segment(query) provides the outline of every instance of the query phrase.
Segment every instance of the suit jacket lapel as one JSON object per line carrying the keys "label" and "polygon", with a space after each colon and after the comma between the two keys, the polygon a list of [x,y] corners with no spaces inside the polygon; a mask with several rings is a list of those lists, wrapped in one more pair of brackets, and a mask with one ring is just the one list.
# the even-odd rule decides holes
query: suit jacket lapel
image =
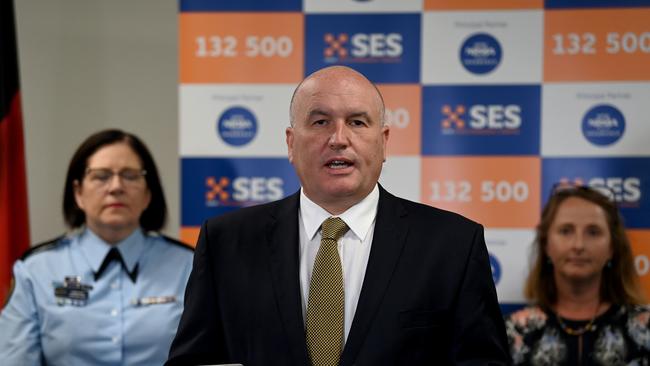
{"label": "suit jacket lapel", "polygon": [[309,360],[307,351],[300,293],[299,272],[299,229],[298,224],[299,192],[279,202],[276,210],[271,213],[271,222],[267,229],[267,234],[270,256],[270,263],[272,278],[278,309],[283,322],[294,361],[296,365],[309,365]]}
{"label": "suit jacket lapel", "polygon": [[341,359],[341,365],[349,365],[353,363],[365,339],[367,333],[374,319],[392,277],[394,269],[399,259],[406,238],[408,227],[405,219],[406,211],[396,198],[386,191],[380,186],[380,195],[371,251],[360,296],[351,328]]}

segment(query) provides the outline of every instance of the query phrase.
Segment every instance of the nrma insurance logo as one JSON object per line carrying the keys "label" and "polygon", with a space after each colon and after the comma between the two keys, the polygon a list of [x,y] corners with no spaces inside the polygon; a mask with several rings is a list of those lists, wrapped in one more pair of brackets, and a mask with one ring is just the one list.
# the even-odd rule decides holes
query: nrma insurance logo
{"label": "nrma insurance logo", "polygon": [[245,145],[251,142],[256,137],[258,125],[257,119],[253,113],[247,108],[239,106],[235,106],[225,110],[218,119],[217,124],[217,131],[222,140],[228,144],[237,147]]}
{"label": "nrma insurance logo", "polygon": [[446,135],[461,134],[486,135],[508,135],[519,134],[522,121],[521,117],[522,107],[516,104],[495,104],[487,105],[483,104],[469,105],[456,105],[444,104],[440,110],[442,117],[440,125],[442,133]]}
{"label": "nrma insurance logo", "polygon": [[323,67],[339,64],[350,66],[363,73],[375,82],[419,82],[420,56],[420,16],[415,14],[315,14],[306,16],[306,73],[309,74]]}
{"label": "nrma insurance logo", "polygon": [[476,33],[468,37],[461,46],[460,51],[460,61],[464,68],[471,73],[481,75],[492,72],[500,64],[502,57],[502,49],[500,44],[494,36],[486,33]]}
{"label": "nrma insurance logo", "polygon": [[593,107],[587,111],[582,120],[582,132],[585,138],[594,145],[601,146],[605,146],[610,145],[618,141],[623,135],[625,131],[625,118],[619,109],[611,105],[601,104]]}
{"label": "nrma insurance logo", "polygon": [[244,207],[280,199],[284,196],[284,181],[279,177],[238,177],[237,178],[208,176],[206,180],[205,206],[209,207]]}

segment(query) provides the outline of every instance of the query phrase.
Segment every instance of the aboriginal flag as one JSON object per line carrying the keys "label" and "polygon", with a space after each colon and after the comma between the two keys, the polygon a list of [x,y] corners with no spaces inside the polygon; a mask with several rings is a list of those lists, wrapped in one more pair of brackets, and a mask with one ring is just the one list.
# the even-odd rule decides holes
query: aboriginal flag
{"label": "aboriginal flag", "polygon": [[27,195],[21,105],[18,75],[18,63],[13,0],[0,0],[0,308],[9,292],[13,262],[29,247],[29,239],[27,201]]}

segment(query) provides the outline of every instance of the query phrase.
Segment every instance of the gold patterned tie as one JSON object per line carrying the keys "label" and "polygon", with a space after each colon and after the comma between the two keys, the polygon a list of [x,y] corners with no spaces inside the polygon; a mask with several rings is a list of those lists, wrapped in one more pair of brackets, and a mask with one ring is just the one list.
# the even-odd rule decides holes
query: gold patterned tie
{"label": "gold patterned tie", "polygon": [[309,353],[313,366],[334,366],[338,365],[343,346],[344,332],[344,288],[341,263],[337,247],[337,241],[348,231],[348,227],[342,219],[330,217],[324,221],[321,227],[322,239],[313,268],[309,291],[306,325],[306,336]]}

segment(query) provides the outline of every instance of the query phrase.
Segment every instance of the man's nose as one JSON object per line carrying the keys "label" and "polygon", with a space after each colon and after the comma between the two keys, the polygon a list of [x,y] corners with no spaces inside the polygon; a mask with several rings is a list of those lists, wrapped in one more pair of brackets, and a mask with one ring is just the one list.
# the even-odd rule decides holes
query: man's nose
{"label": "man's nose", "polygon": [[348,126],[345,120],[335,120],[334,123],[334,129],[330,137],[329,144],[330,148],[335,149],[339,149],[347,147],[349,143],[348,136]]}

